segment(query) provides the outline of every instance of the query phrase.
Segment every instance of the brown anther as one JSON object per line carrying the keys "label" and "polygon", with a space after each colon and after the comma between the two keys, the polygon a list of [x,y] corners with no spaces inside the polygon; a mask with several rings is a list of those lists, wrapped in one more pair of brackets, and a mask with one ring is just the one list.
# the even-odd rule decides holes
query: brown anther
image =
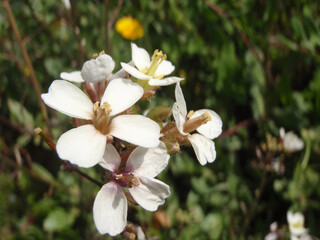
{"label": "brown anther", "polygon": [[132,186],[130,187],[134,186],[138,186],[140,183],[139,179],[136,177],[132,177],[132,179],[130,181],[129,186]]}
{"label": "brown anther", "polygon": [[93,59],[95,59],[99,56],[96,52],[94,55],[93,53]]}
{"label": "brown anther", "polygon": [[211,115],[207,112],[204,113],[200,116],[203,116],[204,117],[203,124],[205,124],[210,121],[212,120],[212,119]]}
{"label": "brown anther", "polygon": [[100,107],[100,102],[98,101],[94,103],[94,111],[96,112]]}
{"label": "brown anther", "polygon": [[111,105],[106,102],[104,102],[100,108],[105,111],[106,114],[109,115],[111,111],[112,111],[110,107]]}
{"label": "brown anther", "polygon": [[99,54],[100,57],[102,55],[106,53],[105,52],[103,49]]}

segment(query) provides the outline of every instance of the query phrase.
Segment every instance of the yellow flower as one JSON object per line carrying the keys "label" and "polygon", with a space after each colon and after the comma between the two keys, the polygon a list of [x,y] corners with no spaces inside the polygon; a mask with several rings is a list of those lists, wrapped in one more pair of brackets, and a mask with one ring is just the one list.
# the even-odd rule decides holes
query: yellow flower
{"label": "yellow flower", "polygon": [[141,23],[137,19],[130,16],[125,16],[127,17],[123,17],[117,20],[116,25],[116,31],[122,35],[125,39],[131,40],[135,40],[142,37],[144,34],[143,28]]}

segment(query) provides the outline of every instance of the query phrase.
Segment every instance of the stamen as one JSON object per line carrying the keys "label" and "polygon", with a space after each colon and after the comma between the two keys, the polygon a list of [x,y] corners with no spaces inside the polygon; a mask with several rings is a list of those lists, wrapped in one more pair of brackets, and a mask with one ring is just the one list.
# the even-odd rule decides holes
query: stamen
{"label": "stamen", "polygon": [[[94,127],[98,130],[103,134],[105,135],[108,134],[109,130],[109,124],[110,112],[112,111],[109,104],[106,102],[103,103],[101,107],[100,104],[100,102],[96,102],[94,105],[93,110],[94,110],[93,123]],[[109,140],[111,139],[107,139],[107,141]]]}
{"label": "stamen", "polygon": [[[189,119],[185,122],[183,131],[186,133],[189,133],[195,130],[201,126],[202,125],[207,123],[212,120],[212,119],[209,113],[207,112],[206,112],[201,115],[192,119]],[[188,116],[190,113],[189,111],[189,113]]]}
{"label": "stamen", "polygon": [[158,50],[155,50],[153,55],[152,56],[152,61],[150,65],[145,74],[150,75],[148,76],[153,76],[155,73],[159,65],[167,58],[166,54],[163,54],[163,52],[157,49]]}

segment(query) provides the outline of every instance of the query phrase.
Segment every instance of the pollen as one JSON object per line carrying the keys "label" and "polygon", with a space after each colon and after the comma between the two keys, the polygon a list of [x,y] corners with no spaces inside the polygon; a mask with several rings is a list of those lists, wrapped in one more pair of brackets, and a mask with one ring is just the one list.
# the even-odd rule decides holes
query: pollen
{"label": "pollen", "polygon": [[135,40],[140,38],[143,37],[144,33],[143,27],[140,21],[137,19],[130,16],[126,16],[119,19],[116,23],[116,31],[124,38],[130,40]]}

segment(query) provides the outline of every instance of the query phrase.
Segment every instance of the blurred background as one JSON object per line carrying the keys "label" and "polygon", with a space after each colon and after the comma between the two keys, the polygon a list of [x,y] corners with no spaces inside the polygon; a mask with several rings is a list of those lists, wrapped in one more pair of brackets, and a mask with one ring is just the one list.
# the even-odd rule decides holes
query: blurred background
{"label": "blurred background", "polygon": [[[185,77],[182,87],[189,110],[207,108],[216,111],[223,120],[223,133],[215,140],[217,155],[215,162],[202,167],[198,162],[191,147],[182,148],[181,154],[172,157],[168,167],[159,177],[171,187],[171,195],[155,214],[129,204],[128,221],[141,226],[147,237],[157,239],[263,239],[272,231],[278,239],[290,239],[287,217],[287,211],[300,212],[306,217],[304,225],[315,240],[320,236],[320,164],[319,160],[320,122],[320,2],[303,0],[225,0],[164,0],[106,1],[2,0],[0,8],[0,238],[4,240],[21,239],[113,239],[109,236],[100,236],[94,225],[92,215],[92,204],[100,187],[73,172],[61,171],[61,160],[32,130],[37,127],[50,131],[54,143],[62,133],[73,127],[72,119],[45,106],[39,99],[40,93],[46,92],[52,81],[59,78],[60,73],[80,70],[84,61],[103,50],[112,56],[116,63],[116,70],[120,69],[120,62],[129,62],[131,58],[131,41],[146,49],[151,55],[155,49],[162,49],[175,67],[174,76]],[[174,103],[174,86],[160,88],[150,104],[170,106]],[[97,167],[81,170],[96,179],[102,179],[101,169]],[[287,138],[301,147],[291,148],[284,144]],[[282,126],[286,133],[293,131],[295,135],[279,135]],[[277,227],[270,230],[269,225],[277,221]],[[132,17],[123,22],[123,17]],[[124,239],[120,235],[114,239]]]}

